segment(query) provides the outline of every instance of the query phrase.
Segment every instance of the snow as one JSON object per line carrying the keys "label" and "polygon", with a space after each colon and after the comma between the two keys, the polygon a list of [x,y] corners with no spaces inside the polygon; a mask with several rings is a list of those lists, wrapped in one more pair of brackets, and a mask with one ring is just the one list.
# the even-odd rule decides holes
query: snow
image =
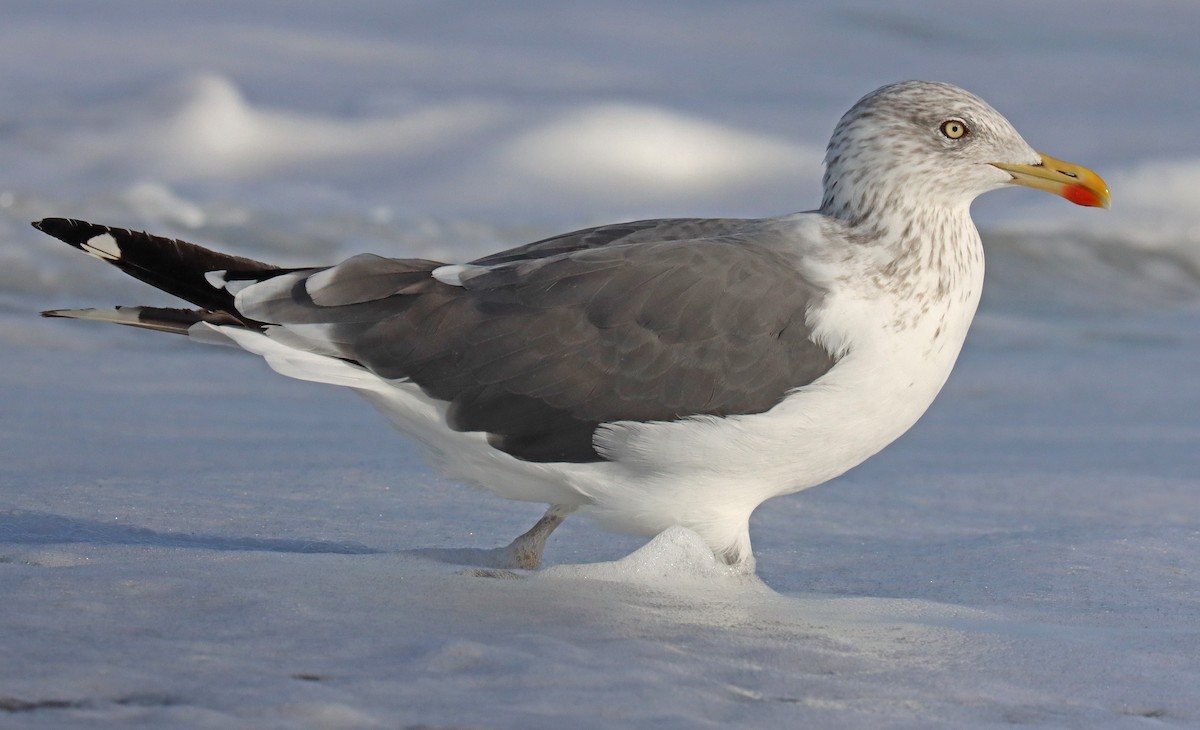
{"label": "snow", "polygon": [[753,135],[654,108],[623,105],[600,105],[575,110],[507,143],[500,151],[503,167],[515,169],[530,177],[591,194],[604,195],[623,188],[643,195],[652,191],[661,195],[685,196],[716,188],[727,189],[749,182],[782,178],[803,171],[819,175],[824,149]]}
{"label": "snow", "polygon": [[[0,723],[4,728],[139,727],[222,728],[829,727],[1193,727],[1200,723],[1200,384],[1200,224],[1195,215],[1200,5],[1109,0],[1002,3],[963,9],[961,2],[567,3],[357,3],[334,10],[270,2],[181,5],[125,0],[102,4],[9,2],[0,36],[0,257]],[[541,508],[497,499],[440,477],[365,404],[345,392],[280,378],[256,359],[154,333],[35,318],[38,308],[171,302],[28,227],[29,220],[61,214],[180,236],[285,265],[329,262],[362,251],[457,261],[576,226],[651,215],[772,215],[816,204],[821,149],[837,117],[861,95],[887,81],[923,77],[958,82],[996,104],[1039,150],[1098,170],[1113,187],[1114,209],[1103,214],[1030,193],[991,194],[976,204],[990,258],[986,300],[958,368],[930,413],[892,448],[833,483],[764,505],[752,520],[758,575],[730,575],[683,529],[644,543],[572,518],[551,537],[543,571],[496,570],[493,550],[533,524]]]}

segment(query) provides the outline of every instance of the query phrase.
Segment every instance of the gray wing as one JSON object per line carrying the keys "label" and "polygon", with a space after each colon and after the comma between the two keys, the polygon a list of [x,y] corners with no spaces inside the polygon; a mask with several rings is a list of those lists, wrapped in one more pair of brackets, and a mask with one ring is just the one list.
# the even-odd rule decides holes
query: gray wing
{"label": "gray wing", "polygon": [[477,265],[491,265],[538,259],[606,246],[638,243],[710,239],[733,234],[749,221],[745,219],[722,219],[682,218],[678,219],[652,219],[606,225],[579,230],[562,234],[487,256],[469,263]]}
{"label": "gray wing", "polygon": [[812,382],[834,365],[831,355],[812,341],[805,314],[821,294],[780,255],[732,236],[695,240],[621,241],[650,227],[637,223],[577,233],[573,239],[552,239],[477,261],[459,287],[443,283],[430,276],[439,263],[359,256],[333,268],[281,274],[278,286],[263,285],[244,291],[237,304],[245,316],[302,332],[306,324],[319,324],[324,346],[385,378],[409,378],[431,396],[449,402],[448,425],[458,430],[487,432],[493,446],[519,458],[535,461],[600,461],[591,439],[598,424],[620,421],[670,421],[692,416],[760,413],[777,404],[790,390]]}

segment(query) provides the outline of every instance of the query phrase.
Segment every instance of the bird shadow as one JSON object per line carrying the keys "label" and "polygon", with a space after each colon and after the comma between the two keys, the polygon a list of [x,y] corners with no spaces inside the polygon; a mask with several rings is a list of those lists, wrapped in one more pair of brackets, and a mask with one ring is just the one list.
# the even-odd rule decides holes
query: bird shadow
{"label": "bird shadow", "polygon": [[492,549],[476,548],[417,548],[400,551],[402,554],[451,565],[505,570],[513,568],[512,553],[506,546]]}
{"label": "bird shadow", "polygon": [[0,512],[0,543],[19,544],[30,546],[61,544],[126,545],[203,549],[222,551],[263,551],[287,553],[360,554],[376,554],[384,552],[356,542],[300,539],[278,539],[251,537],[233,537],[200,533],[189,533],[158,531],[133,525],[69,517],[32,511],[8,510]]}

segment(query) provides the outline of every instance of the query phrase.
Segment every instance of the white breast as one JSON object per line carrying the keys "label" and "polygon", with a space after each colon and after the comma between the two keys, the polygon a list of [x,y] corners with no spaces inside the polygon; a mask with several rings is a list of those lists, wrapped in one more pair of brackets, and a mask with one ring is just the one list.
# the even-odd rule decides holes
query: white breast
{"label": "white breast", "polygon": [[954,277],[947,278],[944,271],[927,271],[899,287],[880,286],[868,273],[834,290],[809,317],[821,342],[843,356],[825,376],[793,393],[767,413],[723,418],[698,417],[677,423],[619,423],[601,428],[596,442],[613,461],[583,467],[571,482],[587,496],[598,516],[614,529],[653,534],[676,523],[690,527],[728,554],[749,554],[747,524],[750,513],[765,500],[820,484],[863,462],[907,431],[929,407],[951,372],[978,304],[983,278],[982,254],[973,225],[958,242],[970,254],[955,261]]}

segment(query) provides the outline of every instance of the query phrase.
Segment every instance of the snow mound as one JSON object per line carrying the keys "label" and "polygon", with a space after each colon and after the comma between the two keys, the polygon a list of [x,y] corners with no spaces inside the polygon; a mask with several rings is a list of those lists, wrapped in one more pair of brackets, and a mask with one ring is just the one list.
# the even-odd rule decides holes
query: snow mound
{"label": "snow mound", "polygon": [[538,573],[539,577],[555,579],[559,578],[586,579],[660,586],[726,579],[747,579],[757,582],[753,575],[720,562],[698,534],[687,528],[676,526],[665,530],[640,549],[621,559],[614,561],[589,564],[552,566]]}
{"label": "snow mound", "polygon": [[[1160,160],[1148,161],[1114,175],[1112,188],[1121,192],[1118,201],[1116,226],[1122,238],[1135,248],[1150,250],[1177,247],[1190,255],[1195,265],[1200,267],[1200,209],[1196,205],[1196,190],[1200,188],[1200,157],[1176,160]],[[1113,236],[1113,222],[1109,221],[1108,227],[1101,229]],[[1092,228],[1099,228],[1099,224],[1092,220]]]}
{"label": "snow mound", "polygon": [[[999,227],[1003,233],[1016,233],[1030,240],[1033,247],[1044,250],[1037,258],[1059,255],[1064,246],[1076,249],[1066,254],[1082,260],[1099,258],[1109,265],[1147,275],[1140,284],[1150,294],[1157,292],[1165,285],[1170,288],[1185,280],[1193,285],[1200,279],[1200,210],[1195,203],[1195,190],[1200,187],[1200,157],[1174,160],[1149,160],[1128,168],[1116,170],[1106,176],[1116,197],[1113,209],[1102,216],[1061,215],[1048,222],[1019,217]],[[1060,201],[1042,199],[1033,204],[1040,209],[1055,205]]]}
{"label": "snow mound", "polygon": [[421,155],[439,150],[497,122],[504,115],[500,106],[468,100],[453,100],[440,104],[430,104],[399,113],[361,117],[326,116],[292,109],[275,109],[250,103],[232,78],[212,73],[193,75],[145,97],[128,99],[108,125],[92,126],[75,135],[69,156],[99,170],[128,170],[161,176],[171,181],[203,179],[230,180],[256,178],[297,167],[347,159],[363,161]]}
{"label": "snow mound", "polygon": [[147,180],[143,180],[129,187],[122,196],[123,200],[133,212],[146,219],[158,220],[188,229],[198,229],[209,223],[209,217],[201,206],[182,198],[164,184]]}
{"label": "snow mound", "polygon": [[494,118],[493,110],[474,104],[451,103],[445,107],[432,106],[399,116],[361,119],[338,119],[256,108],[247,102],[231,79],[217,75],[201,75],[188,80],[182,87],[182,105],[168,118],[158,121],[151,140],[163,162],[173,164],[194,175],[244,175],[270,172],[288,165],[317,162],[326,159],[428,151]]}
{"label": "snow mound", "polygon": [[550,122],[517,137],[500,150],[501,161],[516,171],[581,192],[600,192],[629,187],[691,194],[750,183],[761,184],[763,180],[821,175],[822,150],[773,137],[752,133],[651,106],[624,104],[597,104],[566,112]]}

